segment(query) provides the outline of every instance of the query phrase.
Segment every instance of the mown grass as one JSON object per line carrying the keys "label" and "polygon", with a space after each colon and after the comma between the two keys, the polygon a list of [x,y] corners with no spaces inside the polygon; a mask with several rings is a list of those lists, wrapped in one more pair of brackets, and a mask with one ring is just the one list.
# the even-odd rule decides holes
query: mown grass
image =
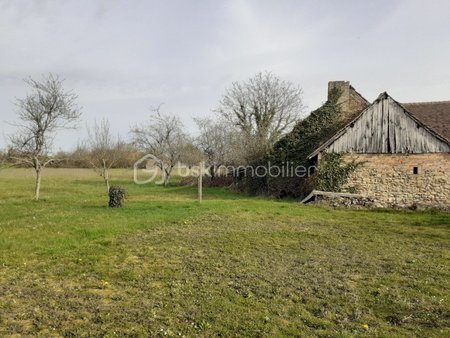
{"label": "mown grass", "polygon": [[196,187],[134,185],[130,171],[118,170],[112,174],[114,183],[124,186],[130,194],[123,209],[109,210],[101,179],[88,170],[48,170],[44,174],[41,202],[32,201],[33,172],[16,169],[0,170],[0,335],[73,336],[268,336],[334,337],[371,336],[444,337],[450,335],[450,249],[450,214],[432,212],[362,211],[302,206],[292,202],[283,202],[234,194],[222,189],[206,188],[202,205],[195,201]]}

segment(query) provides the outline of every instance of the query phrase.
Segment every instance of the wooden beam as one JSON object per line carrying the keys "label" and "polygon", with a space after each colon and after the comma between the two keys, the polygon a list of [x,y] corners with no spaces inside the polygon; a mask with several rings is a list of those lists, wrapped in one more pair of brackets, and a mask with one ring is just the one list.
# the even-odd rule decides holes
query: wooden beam
{"label": "wooden beam", "polygon": [[202,161],[200,164],[200,166],[198,180],[198,200],[200,204],[202,201],[202,191],[203,179],[202,181],[203,175],[203,168],[204,166]]}
{"label": "wooden beam", "polygon": [[319,196],[323,196],[335,198],[339,197],[356,198],[362,198],[363,196],[359,194],[340,192],[327,192],[325,191],[313,190],[309,195],[300,202],[304,204],[311,200],[314,197]]}

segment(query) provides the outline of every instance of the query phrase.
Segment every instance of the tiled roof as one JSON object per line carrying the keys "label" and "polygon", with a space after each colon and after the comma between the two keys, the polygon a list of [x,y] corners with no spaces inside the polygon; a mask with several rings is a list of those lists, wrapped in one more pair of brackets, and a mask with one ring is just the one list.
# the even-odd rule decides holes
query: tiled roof
{"label": "tiled roof", "polygon": [[401,104],[419,120],[428,127],[437,133],[445,138],[450,142],[450,101],[438,101],[434,102],[428,102],[406,103]]}

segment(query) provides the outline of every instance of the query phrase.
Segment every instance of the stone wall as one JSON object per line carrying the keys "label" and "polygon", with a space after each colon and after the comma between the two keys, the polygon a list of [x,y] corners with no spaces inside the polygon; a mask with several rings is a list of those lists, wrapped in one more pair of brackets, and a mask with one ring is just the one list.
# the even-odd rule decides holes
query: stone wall
{"label": "stone wall", "polygon": [[351,186],[356,192],[374,199],[376,205],[382,207],[409,207],[413,205],[431,207],[448,208],[450,204],[450,153],[432,153],[428,154],[347,154],[345,159],[349,161],[354,160],[363,163],[352,175],[349,181],[347,191]]}

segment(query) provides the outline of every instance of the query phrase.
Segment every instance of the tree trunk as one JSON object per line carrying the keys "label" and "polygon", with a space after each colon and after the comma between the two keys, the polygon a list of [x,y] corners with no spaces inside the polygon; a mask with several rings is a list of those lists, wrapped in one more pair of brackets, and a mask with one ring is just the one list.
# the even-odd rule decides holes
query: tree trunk
{"label": "tree trunk", "polygon": [[169,182],[169,178],[170,176],[167,172],[165,169],[163,172],[163,184],[165,188],[167,186]]}
{"label": "tree trunk", "polygon": [[216,167],[215,165],[211,165],[209,168],[210,178],[211,182],[214,181],[214,180],[216,176]]}
{"label": "tree trunk", "polygon": [[107,194],[109,196],[110,185],[109,182],[109,173],[107,168],[103,168],[103,176],[106,188]]}
{"label": "tree trunk", "polygon": [[41,168],[38,168],[34,170],[36,170],[36,174],[35,191],[35,200],[39,200],[40,195],[41,177],[41,173],[42,169]]}
{"label": "tree trunk", "polygon": [[[202,202],[203,184],[203,173],[201,172],[199,173],[198,182],[198,199],[200,203]],[[200,167],[200,171],[202,168],[203,167]]]}

